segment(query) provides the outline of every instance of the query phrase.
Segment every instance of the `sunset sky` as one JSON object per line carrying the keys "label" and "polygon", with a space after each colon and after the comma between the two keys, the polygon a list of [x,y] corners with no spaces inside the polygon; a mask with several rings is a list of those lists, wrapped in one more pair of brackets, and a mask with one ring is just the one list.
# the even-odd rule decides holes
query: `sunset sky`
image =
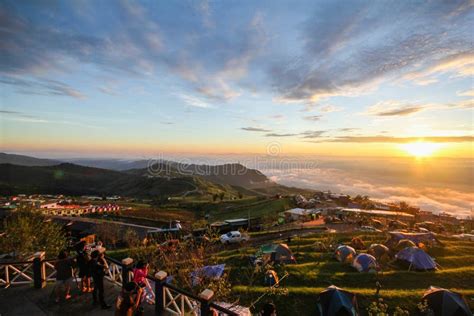
{"label": "sunset sky", "polygon": [[[179,153],[265,153],[275,147],[284,154],[305,154],[375,156],[410,156],[427,150],[428,155],[455,157],[473,157],[474,6],[472,1],[156,1],[135,3],[122,1],[1,1],[0,7],[0,150],[44,156],[94,156],[125,157],[153,155],[162,152]],[[406,143],[430,143],[423,148]]]}

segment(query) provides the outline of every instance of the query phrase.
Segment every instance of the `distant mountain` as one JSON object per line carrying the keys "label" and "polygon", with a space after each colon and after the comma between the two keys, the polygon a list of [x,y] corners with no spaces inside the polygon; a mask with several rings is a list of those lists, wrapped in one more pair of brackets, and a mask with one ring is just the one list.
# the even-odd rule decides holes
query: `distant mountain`
{"label": "distant mountain", "polygon": [[265,187],[269,185],[275,185],[266,176],[259,171],[254,169],[250,169],[240,164],[228,164],[213,166],[210,165],[182,164],[174,162],[164,161],[157,162],[145,168],[128,170],[128,173],[145,175],[150,176],[164,177],[187,176],[198,176],[208,181],[220,184],[227,185],[237,186],[245,188],[256,188]]}
{"label": "distant mountain", "polygon": [[76,159],[65,159],[64,161],[83,166],[114,170],[123,171],[133,169],[138,169],[147,168],[149,161],[144,159],[140,160],[113,159],[87,159],[80,158]]}
{"label": "distant mountain", "polygon": [[115,195],[152,198],[162,196],[173,196],[194,194],[198,195],[225,192],[237,196],[237,190],[233,188],[214,184],[198,177],[188,176],[183,176],[171,178],[148,177],[140,175],[103,169],[80,166],[68,163],[64,163],[54,166],[21,166],[9,164],[0,164],[0,194],[4,195],[21,194],[19,193],[32,194],[36,193],[47,194],[88,195]]}
{"label": "distant mountain", "polygon": [[61,163],[60,161],[47,159],[43,159],[27,156],[14,154],[0,153],[0,164],[12,164],[24,166],[48,166],[57,165]]}
{"label": "distant mountain", "polygon": [[[149,160],[94,160],[80,159],[81,163],[86,164],[107,166],[107,168],[99,168],[45,159],[39,159],[26,156],[6,154],[0,154],[3,163],[0,164],[0,194],[6,195],[24,193],[31,194],[35,193],[52,194],[83,195],[116,195],[142,197],[172,196],[183,195],[203,195],[224,192],[237,197],[239,192],[246,195],[271,195],[276,193],[285,194],[293,193],[300,189],[285,187],[271,181],[258,170],[247,168],[240,164],[227,164],[214,166],[193,164],[189,165],[168,161],[159,161],[149,166]],[[111,170],[119,169],[124,171]]]}

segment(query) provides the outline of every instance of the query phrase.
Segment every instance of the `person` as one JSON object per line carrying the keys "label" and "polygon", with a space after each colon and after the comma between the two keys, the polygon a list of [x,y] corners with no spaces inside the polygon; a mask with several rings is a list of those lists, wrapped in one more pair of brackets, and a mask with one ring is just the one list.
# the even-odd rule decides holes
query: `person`
{"label": "person", "polygon": [[91,263],[91,272],[94,283],[94,288],[92,292],[93,298],[93,304],[96,305],[99,299],[102,309],[108,309],[112,307],[106,303],[104,297],[104,280],[105,272],[107,268],[107,264],[104,257],[105,257],[104,253],[97,250],[94,250],[91,255],[92,258]]}
{"label": "person", "polygon": [[78,244],[76,261],[79,269],[79,276],[81,279],[81,287],[83,293],[92,292],[91,281],[91,263],[90,265],[91,258],[89,254],[85,250],[85,242],[81,241],[79,245]]}
{"label": "person", "polygon": [[73,260],[70,259],[67,252],[63,250],[59,253],[58,258],[55,264],[56,274],[56,282],[57,284],[55,289],[56,293],[56,302],[58,303],[60,300],[61,292],[61,288],[64,287],[65,291],[65,299],[67,300],[71,298],[70,292],[73,276]]}
{"label": "person", "polygon": [[[151,288],[150,284],[147,278],[147,276],[149,272],[149,264],[144,262],[145,261],[139,260],[135,268],[133,270],[133,281],[140,287],[145,291],[150,294],[154,293],[153,292]],[[141,299],[145,299],[147,295],[143,295]]]}
{"label": "person", "polygon": [[143,290],[137,283],[133,282],[129,282],[123,286],[121,293],[117,299],[116,303],[115,316],[131,316],[135,315],[140,314],[140,303],[142,299]]}
{"label": "person", "polygon": [[274,304],[272,303],[266,303],[263,307],[263,308],[260,314],[262,316],[276,316],[276,308]]}

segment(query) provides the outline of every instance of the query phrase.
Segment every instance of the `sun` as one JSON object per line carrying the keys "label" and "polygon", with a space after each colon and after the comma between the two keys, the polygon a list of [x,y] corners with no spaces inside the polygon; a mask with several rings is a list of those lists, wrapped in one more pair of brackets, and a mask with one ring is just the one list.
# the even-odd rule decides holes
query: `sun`
{"label": "sun", "polygon": [[441,144],[426,142],[419,141],[417,142],[409,143],[401,145],[401,148],[407,152],[409,154],[415,157],[428,157],[433,155],[433,153],[437,151],[442,146]]}

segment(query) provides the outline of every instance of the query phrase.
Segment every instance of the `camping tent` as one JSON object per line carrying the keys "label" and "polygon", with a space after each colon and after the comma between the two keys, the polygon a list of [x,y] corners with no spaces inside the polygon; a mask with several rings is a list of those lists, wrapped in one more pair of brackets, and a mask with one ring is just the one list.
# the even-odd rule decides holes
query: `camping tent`
{"label": "camping tent", "polygon": [[441,244],[432,232],[424,233],[408,233],[395,231],[389,233],[389,238],[384,244],[390,248],[392,248],[396,246],[401,239],[407,239],[411,241],[416,244],[423,243],[429,245],[437,244]]}
{"label": "camping tent", "polygon": [[368,254],[372,255],[378,260],[380,260],[381,257],[389,254],[389,248],[382,244],[371,244],[367,252]]}
{"label": "camping tent", "polygon": [[219,279],[222,275],[224,271],[225,267],[225,264],[218,264],[220,265],[206,266],[205,266],[190,273],[191,277],[191,278],[193,286],[194,286],[200,283],[202,279],[206,278],[209,279]]}
{"label": "camping tent", "polygon": [[351,241],[351,246],[355,249],[360,250],[365,249],[365,247],[364,243],[361,238],[357,237],[353,237]]}
{"label": "camping tent", "polygon": [[356,255],[356,253],[355,249],[349,246],[345,245],[341,245],[336,248],[335,255],[336,259],[341,262],[352,262],[352,261]]}
{"label": "camping tent", "polygon": [[357,306],[357,302],[355,294],[352,293],[339,288],[333,285],[332,285],[326,289],[319,294],[317,299],[317,303],[318,311],[320,316],[350,315],[354,316],[358,315]]}
{"label": "camping tent", "polygon": [[358,270],[360,272],[368,272],[371,270],[375,270],[377,267],[377,262],[375,258],[371,255],[363,253],[356,256],[352,264],[352,266]]}
{"label": "camping tent", "polygon": [[433,258],[430,257],[426,252],[421,249],[417,247],[407,247],[396,254],[395,258],[398,260],[409,264],[409,270],[413,269],[418,270],[432,270],[436,269],[436,264]]}
{"label": "camping tent", "polygon": [[408,247],[416,247],[417,245],[412,241],[408,239],[402,239],[396,244],[397,245],[393,248],[397,251],[403,250],[404,249]]}
{"label": "camping tent", "polygon": [[292,263],[296,263],[295,257],[293,255],[289,247],[285,244],[281,243],[282,244],[269,244],[262,246],[257,254],[257,257],[264,256],[264,262],[270,261],[276,263],[286,263],[284,264]]}
{"label": "camping tent", "polygon": [[461,294],[450,291],[445,289],[434,287],[430,287],[423,295],[422,301],[426,301],[429,307],[433,312],[435,316],[471,316],[472,314],[466,302]]}

